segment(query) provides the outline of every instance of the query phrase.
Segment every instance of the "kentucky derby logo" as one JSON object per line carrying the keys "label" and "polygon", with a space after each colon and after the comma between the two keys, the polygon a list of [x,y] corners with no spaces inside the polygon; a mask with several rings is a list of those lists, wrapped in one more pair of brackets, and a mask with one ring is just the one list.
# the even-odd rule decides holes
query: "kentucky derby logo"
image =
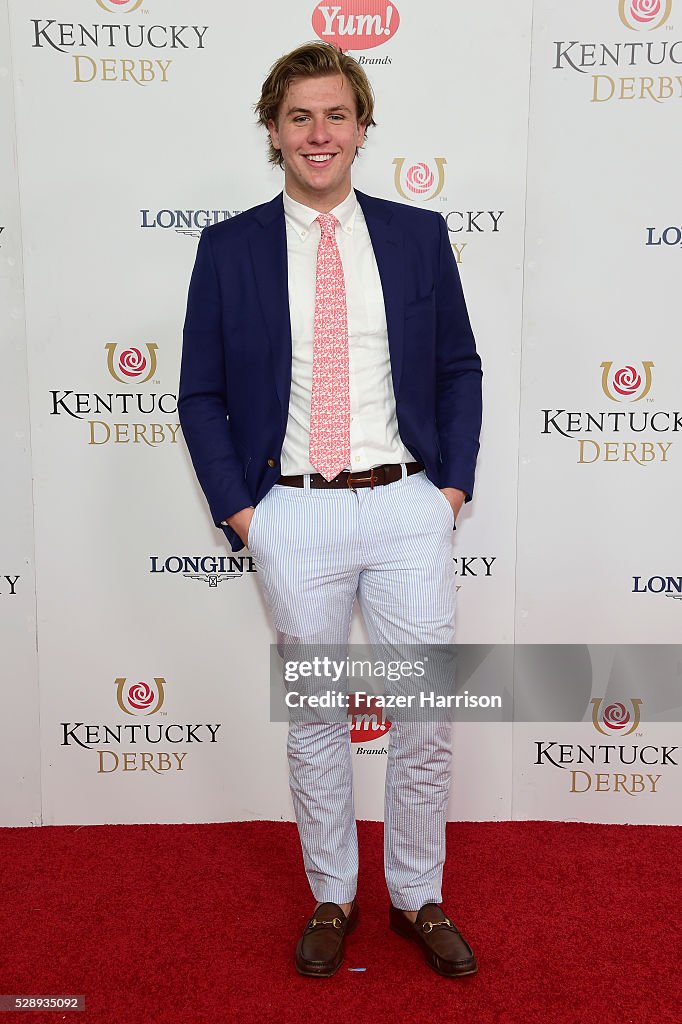
{"label": "kentucky derby logo", "polygon": [[116,13],[120,12],[126,14],[131,13],[136,10],[141,6],[142,0],[96,0],[99,6],[104,10],[110,13]]}
{"label": "kentucky derby logo", "polygon": [[608,398],[616,402],[629,401],[634,402],[643,399],[649,392],[651,385],[651,373],[654,363],[650,361],[645,361],[641,364],[642,374],[632,365],[623,366],[612,373],[613,361],[605,361],[601,363],[602,373],[602,389]]}
{"label": "kentucky derby logo", "polygon": [[164,693],[165,679],[161,677],[155,677],[152,685],[144,681],[128,682],[124,676],[115,680],[117,688],[117,702],[122,711],[130,715],[144,716],[153,714],[161,708],[164,700]]}
{"label": "kentucky derby logo", "polygon": [[599,713],[604,698],[592,698],[592,721],[595,729],[603,735],[609,736],[616,734],[623,736],[629,735],[635,731],[640,723],[640,707],[643,701],[638,698],[633,698],[629,701],[632,706],[632,714],[621,701],[610,704],[604,708],[603,713]]}
{"label": "kentucky derby logo", "polygon": [[331,43],[344,50],[356,51],[374,48],[386,42],[395,35],[400,23],[399,13],[395,5],[384,0],[372,0],[372,4],[356,0],[346,0],[342,3],[315,6],[312,16],[312,27],[318,38]]}
{"label": "kentucky derby logo", "polygon": [[626,28],[637,31],[655,30],[667,22],[670,16],[672,7],[672,0],[619,0],[619,16]]}
{"label": "kentucky derby logo", "polygon": [[422,162],[414,164],[404,169],[405,157],[399,157],[392,160],[395,167],[394,183],[396,190],[401,197],[410,201],[417,199],[429,201],[438,196],[444,186],[444,168],[447,161],[442,157],[435,158],[435,171],[426,163]]}
{"label": "kentucky derby logo", "polygon": [[158,346],[154,343],[146,344],[147,356],[146,358],[137,347],[126,348],[117,358],[116,353],[117,344],[109,343],[104,346],[107,351],[107,363],[109,372],[113,378],[122,383],[144,383],[150,380],[156,371],[157,361],[156,353]]}

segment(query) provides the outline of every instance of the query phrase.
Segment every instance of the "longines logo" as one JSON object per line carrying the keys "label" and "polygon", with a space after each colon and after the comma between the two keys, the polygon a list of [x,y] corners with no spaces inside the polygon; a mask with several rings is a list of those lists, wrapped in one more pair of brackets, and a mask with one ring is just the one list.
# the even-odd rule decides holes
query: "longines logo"
{"label": "longines logo", "polygon": [[[342,0],[339,4],[319,4],[314,7],[312,14],[312,27],[316,35],[324,41],[332,43],[345,51],[355,52],[374,48],[382,45],[394,37],[400,25],[400,18],[396,5],[383,0]],[[376,62],[379,63],[390,63],[390,59]],[[375,63],[366,59],[363,63]]]}
{"label": "longines logo", "polygon": [[392,161],[395,167],[394,182],[396,190],[401,197],[409,201],[419,200],[426,201],[431,201],[441,193],[444,184],[446,159],[442,157],[434,158],[434,168],[424,162],[411,164],[405,169],[405,157],[397,157]]}
{"label": "longines logo", "polygon": [[682,227],[676,225],[674,226],[669,226],[661,230],[654,227],[647,228],[647,246],[667,246],[682,247]]}
{"label": "longines logo", "polygon": [[[133,718],[148,718],[158,714],[157,722],[142,721],[107,724],[88,724],[81,722],[61,722],[61,747],[76,747],[97,753],[96,775],[107,775],[117,772],[150,772],[154,774],[185,770],[188,751],[177,751],[177,744],[185,745],[196,751],[192,745],[216,744],[221,723],[167,723],[161,720],[168,714],[160,709],[164,704],[166,681],[163,677],[154,677],[152,682],[117,677],[114,682],[116,693],[116,703],[120,711]],[[168,744],[172,749],[161,749],[161,744]],[[126,751],[125,746],[133,748]]]}
{"label": "longines logo", "polygon": [[641,373],[631,365],[623,366],[612,373],[613,361],[605,361],[601,363],[602,371],[602,389],[606,397],[614,401],[640,401],[649,393],[652,378],[651,371],[654,366],[653,361],[643,361]]}
{"label": "longines logo", "polygon": [[[173,72],[177,54],[189,49],[204,50],[204,40],[209,26],[149,24],[125,20],[119,24],[108,20],[100,24],[87,24],[72,22],[61,22],[51,19],[31,19],[33,48],[58,51],[71,57],[73,76],[71,80],[74,84],[89,84],[96,81],[146,87],[153,84],[167,84]],[[142,17],[148,13],[146,8],[141,9],[142,0],[95,0],[93,6],[95,10],[126,17],[136,12]],[[159,51],[171,52],[173,57],[159,60]]]}
{"label": "longines logo", "polygon": [[682,576],[671,576],[653,575],[648,577],[640,576],[633,576],[632,593],[661,595],[675,600],[682,601]]}
{"label": "longines logo", "polygon": [[640,724],[640,709],[643,702],[641,698],[631,698],[632,713],[628,711],[622,702],[611,703],[601,710],[604,700],[603,698],[592,698],[592,721],[595,729],[603,735],[612,735],[616,733],[624,737],[634,732]]}
{"label": "longines logo", "polygon": [[[535,742],[535,766],[550,766],[567,771],[568,793],[583,794],[588,792],[620,794],[629,797],[659,793],[663,771],[651,772],[652,767],[678,767],[678,746],[645,744],[636,742],[643,734],[637,731],[641,723],[642,698],[630,698],[627,702],[617,701],[604,706],[604,698],[592,698],[592,726],[608,740],[602,743],[566,743],[553,740]],[[620,743],[626,736],[633,736],[633,743]],[[578,769],[575,765],[587,766]]]}
{"label": "longines logo", "polygon": [[179,575],[186,579],[198,580],[208,584],[209,588],[217,588],[220,583],[233,581],[242,579],[245,573],[253,573],[257,571],[252,556],[246,555],[219,556],[215,555],[194,556],[169,556],[164,559],[160,556],[150,556],[150,574],[160,574]]}
{"label": "longines logo", "polygon": [[[674,434],[682,430],[682,414],[678,411],[639,409],[623,409],[597,412],[560,409],[542,409],[543,423],[541,434],[548,435],[558,434],[576,440],[578,449],[576,461],[580,464],[591,464],[597,462],[622,462],[630,465],[645,466],[655,462],[668,463],[673,441],[658,440],[661,435]],[[648,396],[652,386],[653,361],[644,360],[641,364],[616,364],[618,368],[614,372],[612,360],[600,363],[600,380],[602,393],[613,403],[650,403],[654,400]],[[600,436],[599,441],[592,437],[575,437],[579,434]],[[640,436],[648,431],[650,436],[645,440]],[[612,438],[604,438],[609,433],[620,436]]]}
{"label": "longines logo", "polygon": [[[63,415],[87,422],[87,444],[94,446],[110,444],[131,444],[155,448],[160,445],[177,443],[180,424],[176,419],[157,419],[157,417],[177,417],[177,394],[159,391],[79,392],[71,390],[54,390],[50,392],[52,404],[50,415],[56,416]],[[129,385],[151,383],[160,384],[153,376],[157,371],[157,343],[149,342],[141,346],[120,346],[112,341],[103,346],[106,356],[105,364],[109,375],[117,382]],[[108,418],[85,418],[91,416]]]}
{"label": "longines logo", "polygon": [[185,209],[164,209],[154,212],[149,209],[140,209],[141,222],[140,227],[144,229],[153,229],[172,230],[179,234],[199,238],[204,227],[230,219],[240,214],[242,210],[234,210],[230,211],[201,209],[197,210]]}
{"label": "longines logo", "polygon": [[17,584],[21,577],[20,575],[4,575],[0,577],[0,596],[17,596],[16,590]]}
{"label": "longines logo", "polygon": [[[651,40],[631,38],[625,41],[609,42],[555,41],[554,70],[569,69],[588,76],[591,69],[602,68],[611,73],[591,73],[592,91],[589,102],[600,103],[615,101],[643,101],[661,104],[669,100],[682,98],[682,76],[678,73],[682,58],[682,40],[671,41],[661,38]],[[669,21],[672,10],[672,0],[612,0],[621,25],[632,32],[645,35],[662,29],[667,33],[673,32]],[[642,75],[633,75],[631,68],[641,67],[646,72]],[[624,68],[625,75],[616,74],[619,68]],[[661,72],[664,65],[669,73]]]}

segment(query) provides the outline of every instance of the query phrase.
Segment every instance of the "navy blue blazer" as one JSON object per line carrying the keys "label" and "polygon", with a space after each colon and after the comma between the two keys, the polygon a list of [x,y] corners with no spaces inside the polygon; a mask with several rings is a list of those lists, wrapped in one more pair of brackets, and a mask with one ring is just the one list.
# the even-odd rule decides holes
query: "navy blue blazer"
{"label": "navy blue blazer", "polygon": [[[216,526],[240,509],[257,504],[277,481],[287,421],[291,379],[291,347],[285,218],[281,193],[271,201],[203,229],[191,278],[185,323],[178,407],[180,421],[192,461]],[[367,196],[356,190],[372,242],[383,290],[398,427],[402,441],[438,487],[457,487],[472,496],[481,421],[481,367],[444,218],[437,213]],[[222,527],[235,552],[244,547],[240,537],[229,527]]]}

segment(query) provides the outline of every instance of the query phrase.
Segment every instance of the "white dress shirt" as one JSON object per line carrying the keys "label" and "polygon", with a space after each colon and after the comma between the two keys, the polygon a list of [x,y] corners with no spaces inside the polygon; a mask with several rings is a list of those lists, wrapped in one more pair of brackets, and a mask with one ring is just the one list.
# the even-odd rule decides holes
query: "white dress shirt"
{"label": "white dress shirt", "polygon": [[[356,473],[381,464],[415,461],[399,436],[392,382],[387,329],[382,287],[367,226],[353,189],[345,199],[330,212],[337,218],[336,237],[344,273],[349,339],[350,465],[344,467]],[[310,423],[317,252],[320,239],[319,212],[294,200],[284,191],[288,265],[288,283],[292,344],[292,379],[287,425],[281,456],[281,473],[287,475],[317,472],[309,460]]]}

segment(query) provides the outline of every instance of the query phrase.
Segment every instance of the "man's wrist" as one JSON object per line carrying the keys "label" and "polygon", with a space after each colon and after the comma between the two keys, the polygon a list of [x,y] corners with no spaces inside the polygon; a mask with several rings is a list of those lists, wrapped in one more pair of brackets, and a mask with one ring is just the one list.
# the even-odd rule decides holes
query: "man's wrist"
{"label": "man's wrist", "polygon": [[237,512],[232,514],[230,517],[221,521],[221,525],[226,526],[231,526],[232,525],[230,521],[234,519],[242,513],[248,509],[252,509],[256,508],[252,505],[245,507]]}
{"label": "man's wrist", "polygon": [[440,489],[444,491],[449,491],[453,492],[456,496],[461,496],[462,500],[465,501],[470,497],[467,492],[460,488],[452,486],[447,486]]}

